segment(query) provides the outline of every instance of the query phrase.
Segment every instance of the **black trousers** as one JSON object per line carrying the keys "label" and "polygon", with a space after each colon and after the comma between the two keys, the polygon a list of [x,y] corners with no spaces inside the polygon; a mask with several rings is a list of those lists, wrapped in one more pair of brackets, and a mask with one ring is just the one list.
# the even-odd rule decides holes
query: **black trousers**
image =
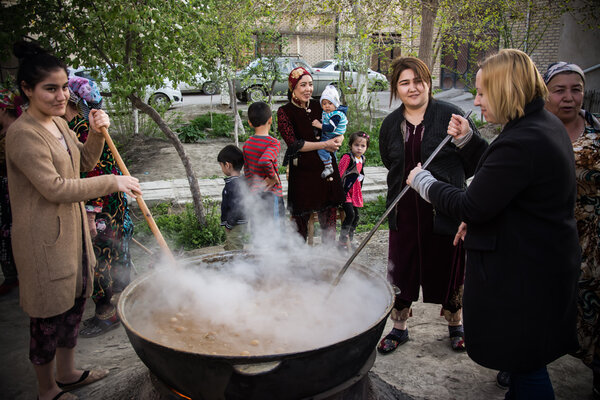
{"label": "black trousers", "polygon": [[359,221],[359,211],[358,207],[353,206],[353,204],[349,202],[345,202],[343,205],[343,209],[345,213],[345,219],[343,220],[339,240],[342,242],[353,239],[354,233]]}

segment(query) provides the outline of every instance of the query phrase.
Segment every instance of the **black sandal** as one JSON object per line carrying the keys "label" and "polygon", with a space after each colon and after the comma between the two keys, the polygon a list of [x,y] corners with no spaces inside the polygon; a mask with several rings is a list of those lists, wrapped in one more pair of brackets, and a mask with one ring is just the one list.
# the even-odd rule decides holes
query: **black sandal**
{"label": "black sandal", "polygon": [[80,330],[79,335],[84,338],[91,338],[99,336],[105,333],[118,327],[120,323],[120,319],[116,316],[108,319],[101,319],[97,317],[93,317],[93,320],[82,329]]}
{"label": "black sandal", "polygon": [[451,348],[455,351],[460,352],[466,350],[465,342],[464,337],[464,330],[461,324],[460,326],[448,326],[451,344]]}
{"label": "black sandal", "polygon": [[[392,331],[381,340],[377,347],[378,352],[382,354],[387,354],[393,352],[399,346],[405,343],[409,340],[408,329],[403,330],[395,329],[395,327]],[[398,334],[394,332],[400,332]]]}

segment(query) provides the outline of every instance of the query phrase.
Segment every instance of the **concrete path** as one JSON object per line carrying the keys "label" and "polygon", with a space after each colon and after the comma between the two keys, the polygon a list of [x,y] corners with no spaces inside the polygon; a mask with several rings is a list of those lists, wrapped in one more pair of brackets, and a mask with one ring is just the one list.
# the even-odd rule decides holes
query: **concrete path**
{"label": "concrete path", "polygon": [[[141,182],[144,200],[148,205],[152,205],[162,202],[170,202],[178,204],[182,204],[191,202],[191,194],[187,179],[176,179],[172,180]],[[378,196],[385,195],[387,188],[386,180],[387,171],[384,167],[365,167],[365,179],[363,185],[363,198],[367,201],[371,201],[376,200]],[[215,179],[199,179],[200,193],[204,199],[220,202],[224,183],[222,178]],[[287,196],[287,180],[285,175],[280,175],[283,188],[284,196]]]}

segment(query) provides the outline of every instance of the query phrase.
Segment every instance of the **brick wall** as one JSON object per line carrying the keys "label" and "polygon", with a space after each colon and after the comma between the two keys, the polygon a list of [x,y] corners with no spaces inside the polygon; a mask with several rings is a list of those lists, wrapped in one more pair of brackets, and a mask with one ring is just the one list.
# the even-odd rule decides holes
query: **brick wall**
{"label": "brick wall", "polygon": [[[547,0],[531,0],[530,5],[529,21],[527,20],[526,7],[523,11],[522,18],[515,22],[512,31],[513,42],[512,46],[528,53],[542,74],[546,71],[548,64],[558,61],[558,53],[563,25],[558,7],[554,2],[549,4]],[[510,43],[503,43],[504,47],[509,47]],[[524,3],[524,8],[528,4]]]}

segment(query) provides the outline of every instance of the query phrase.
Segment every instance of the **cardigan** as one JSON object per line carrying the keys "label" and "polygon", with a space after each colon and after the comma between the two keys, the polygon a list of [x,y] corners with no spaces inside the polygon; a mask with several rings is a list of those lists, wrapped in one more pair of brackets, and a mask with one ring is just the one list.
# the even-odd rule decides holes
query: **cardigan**
{"label": "cardigan", "polygon": [[576,186],[573,149],[565,128],[559,119],[545,109],[543,100],[539,98],[526,106],[524,116],[509,122],[483,155],[472,182],[465,191],[443,182],[432,183],[428,196],[436,208],[467,223],[467,232],[464,242],[467,258],[463,303],[465,339],[469,356],[476,362],[488,368],[514,372],[538,369],[567,353],[578,349],[575,324],[577,288],[580,266],[580,250],[574,213]]}
{"label": "cardigan", "polygon": [[[80,179],[80,172],[91,170],[96,164],[103,149],[104,139],[100,133],[90,133],[85,145],[81,143],[62,118],[54,116],[53,120],[63,135],[69,151],[47,130],[25,111],[9,128],[7,133],[6,152],[10,198],[13,216],[12,235],[12,245],[20,283],[20,304],[29,317],[46,318],[63,313],[73,307],[75,298],[82,296],[90,297],[92,290],[91,278],[95,259],[83,202],[118,190],[117,177],[109,175]],[[84,245],[90,282],[82,294],[82,271]]]}
{"label": "cardigan", "polygon": [[[466,179],[472,176],[478,161],[489,144],[482,138],[473,123],[469,120],[473,135],[471,139],[462,149],[450,144],[446,145],[429,165],[428,169],[436,179],[449,183],[458,188],[464,188]],[[404,156],[405,142],[402,132],[402,124],[405,120],[404,115],[404,106],[402,105],[384,119],[380,129],[379,142],[379,148],[383,164],[388,169],[387,182],[388,189],[386,204],[389,207],[405,185],[404,176],[405,161]],[[423,119],[424,131],[421,146],[421,159],[423,163],[447,135],[447,128],[452,114],[464,115],[463,111],[455,105],[440,100],[430,99]],[[434,230],[449,235],[455,235],[460,221],[448,217],[434,210],[436,217],[434,221]],[[396,209],[393,209],[388,216],[389,226],[391,230],[398,230]]]}

